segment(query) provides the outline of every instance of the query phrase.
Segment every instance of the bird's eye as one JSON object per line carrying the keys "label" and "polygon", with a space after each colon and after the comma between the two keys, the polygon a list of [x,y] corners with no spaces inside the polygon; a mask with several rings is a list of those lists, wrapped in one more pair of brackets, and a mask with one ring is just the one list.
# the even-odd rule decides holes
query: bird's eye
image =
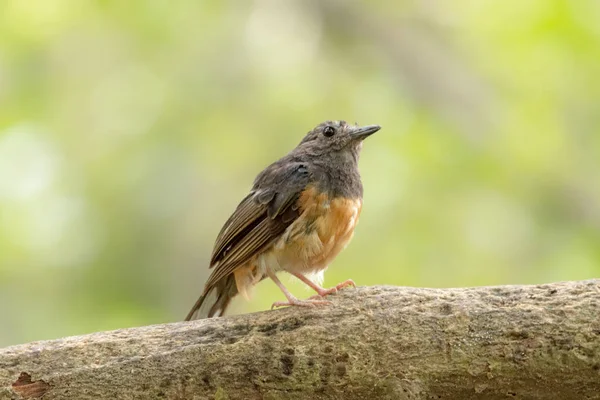
{"label": "bird's eye", "polygon": [[323,135],[327,137],[330,137],[334,135],[335,134],[335,130],[334,128],[330,126],[326,126],[323,131]]}

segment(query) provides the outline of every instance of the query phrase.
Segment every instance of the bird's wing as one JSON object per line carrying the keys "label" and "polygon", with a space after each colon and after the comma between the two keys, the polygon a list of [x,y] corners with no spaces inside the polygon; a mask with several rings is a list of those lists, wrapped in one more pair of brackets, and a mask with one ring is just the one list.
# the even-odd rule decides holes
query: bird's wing
{"label": "bird's wing", "polygon": [[306,164],[300,163],[286,163],[282,165],[275,164],[264,171],[256,180],[252,191],[238,206],[230,218],[226,222],[217,238],[211,259],[211,268],[215,267],[206,285],[207,291],[220,280],[233,272],[275,241],[300,214],[297,204],[297,200],[310,181],[310,173]]}

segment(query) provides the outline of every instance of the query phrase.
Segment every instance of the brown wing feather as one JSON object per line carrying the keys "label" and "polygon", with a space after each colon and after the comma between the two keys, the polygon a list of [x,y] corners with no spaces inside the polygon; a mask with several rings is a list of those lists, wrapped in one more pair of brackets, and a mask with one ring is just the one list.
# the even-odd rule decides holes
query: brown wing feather
{"label": "brown wing feather", "polygon": [[291,163],[284,166],[266,170],[258,178],[253,190],[239,205],[223,227],[216,241],[211,260],[211,265],[214,269],[205,286],[205,292],[209,291],[218,282],[246,263],[274,242],[301,213],[296,202],[308,183],[310,175],[306,167],[299,163]]}
{"label": "brown wing feather", "polygon": [[286,193],[278,193],[278,196],[272,195],[268,203],[263,203],[270,197],[257,194],[248,197],[242,201],[222,231],[221,236],[217,239],[211,265],[215,267],[205,286],[205,291],[207,291],[220,280],[233,272],[267,247],[272,244],[299,215],[299,211],[296,203],[301,191],[290,191]]}
{"label": "brown wing feather", "polygon": [[243,265],[247,262],[255,255],[267,247],[278,238],[281,233],[285,230],[285,226],[274,222],[266,218],[261,221],[251,232],[243,237],[236,245],[234,251],[228,252],[216,267],[214,272],[207,282],[207,286],[211,286],[223,278],[232,273],[239,267]]}
{"label": "brown wing feather", "polygon": [[222,258],[228,247],[232,246],[232,241],[245,230],[259,219],[266,211],[266,206],[256,201],[254,193],[250,193],[240,204],[232,215],[226,222],[220,232],[216,240],[211,258],[210,267],[212,268],[220,258]]}
{"label": "brown wing feather", "polygon": [[242,266],[277,240],[300,214],[298,199],[311,180],[311,173],[307,165],[287,156],[267,168],[257,176],[251,193],[243,199],[231,216],[223,226],[217,238],[211,257],[211,265],[214,269],[205,286],[204,291],[187,316],[186,320],[198,317],[204,318],[223,314],[232,297],[238,293],[235,281],[232,275],[236,269]]}

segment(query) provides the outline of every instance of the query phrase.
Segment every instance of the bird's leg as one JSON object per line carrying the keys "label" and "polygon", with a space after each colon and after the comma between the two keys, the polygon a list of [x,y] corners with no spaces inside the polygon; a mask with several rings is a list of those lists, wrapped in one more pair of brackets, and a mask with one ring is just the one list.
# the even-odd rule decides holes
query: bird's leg
{"label": "bird's leg", "polygon": [[305,276],[299,273],[291,273],[296,277],[316,291],[318,294],[318,296],[314,296],[309,299],[317,297],[325,297],[328,295],[337,293],[337,291],[341,289],[349,286],[356,287],[354,280],[349,279],[329,289],[326,289],[320,286],[313,282]]}
{"label": "bird's leg", "polygon": [[274,272],[267,268],[267,274],[281,290],[287,299],[287,301],[275,302],[272,305],[271,309],[278,307],[290,306],[294,306],[313,307],[320,305],[328,305],[332,302],[325,300],[314,299],[301,300],[297,299],[294,295],[290,293],[277,277]]}

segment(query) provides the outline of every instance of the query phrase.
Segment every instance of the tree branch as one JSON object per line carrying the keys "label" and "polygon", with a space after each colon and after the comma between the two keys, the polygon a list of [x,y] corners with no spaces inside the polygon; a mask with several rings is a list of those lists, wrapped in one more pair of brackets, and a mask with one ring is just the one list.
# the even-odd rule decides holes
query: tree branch
{"label": "tree branch", "polygon": [[334,306],[315,309],[289,309],[216,319],[133,328],[10,347],[0,350],[0,399],[28,399],[43,396],[43,400],[64,399],[462,399],[600,399],[600,280],[532,286],[510,286],[456,289],[425,289],[390,287],[365,287],[345,290],[332,298]]}

